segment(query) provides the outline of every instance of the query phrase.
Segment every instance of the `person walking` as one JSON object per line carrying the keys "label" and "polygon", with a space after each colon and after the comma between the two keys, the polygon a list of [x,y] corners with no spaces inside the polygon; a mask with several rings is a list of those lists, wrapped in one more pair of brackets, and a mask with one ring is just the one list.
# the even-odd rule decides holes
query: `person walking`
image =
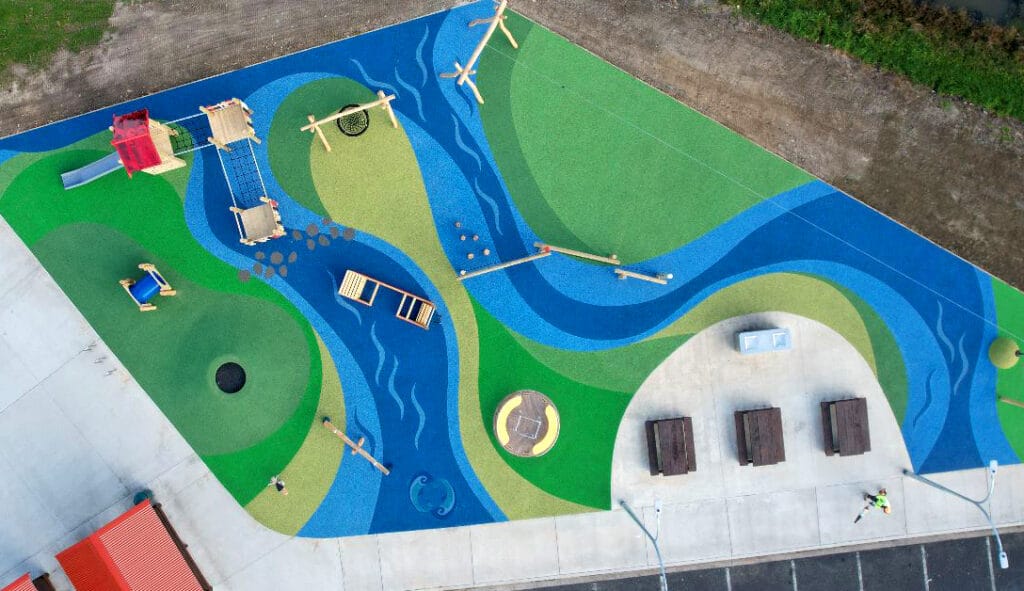
{"label": "person walking", "polygon": [[891,505],[887,497],[887,493],[886,489],[882,488],[874,495],[867,493],[864,494],[864,500],[869,502],[855,519],[853,523],[858,523],[868,512],[873,507],[878,507],[886,514],[891,514]]}
{"label": "person walking", "polygon": [[285,482],[281,479],[279,475],[276,475],[271,478],[268,486],[274,486],[277,492],[284,496],[288,496],[288,492],[285,486]]}

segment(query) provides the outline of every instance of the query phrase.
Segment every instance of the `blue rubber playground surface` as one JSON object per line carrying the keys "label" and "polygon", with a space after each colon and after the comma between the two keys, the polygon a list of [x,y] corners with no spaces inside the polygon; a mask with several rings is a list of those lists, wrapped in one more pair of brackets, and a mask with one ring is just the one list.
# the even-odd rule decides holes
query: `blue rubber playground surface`
{"label": "blue rubber playground surface", "polygon": [[[444,527],[610,508],[611,457],[617,424],[639,382],[696,331],[678,329],[695,307],[718,293],[738,294],[742,313],[790,309],[813,295],[787,286],[786,277],[803,276],[842,296],[802,306],[828,325],[839,307],[854,309],[862,338],[855,342],[885,390],[915,470],[925,473],[1020,461],[1024,410],[996,402],[1024,386],[1021,364],[1000,370],[989,358],[992,343],[1024,334],[1024,295],[866,206],[515,14],[507,20],[521,47],[513,50],[500,32],[492,37],[473,77],[487,103],[479,105],[468,86],[440,76],[471,55],[486,27],[467,24],[494,12],[487,0],[235,71],[0,140],[0,211],[131,372],[236,499],[267,527],[300,536],[329,537]],[[492,420],[498,401],[516,389],[542,389],[560,411],[561,431],[551,452],[535,459],[512,456],[499,443]],[[141,109],[180,132],[174,148],[187,165],[164,175],[126,174],[110,157],[111,119]],[[198,108],[236,97],[248,106],[257,141],[239,140],[226,151],[209,144]],[[370,307],[338,294],[349,270],[431,301],[437,310],[426,330],[395,317],[403,295],[383,288]],[[371,102],[379,89],[392,96],[398,128],[376,107],[365,135],[345,137],[332,121],[322,127],[332,151],[299,127],[351,104]],[[667,285],[620,280],[609,265],[558,254],[460,281],[460,274],[538,254],[537,242],[620,257],[621,267],[640,274],[672,273]],[[142,315],[116,283],[143,262],[153,262],[178,293]],[[240,242],[238,221],[228,207],[258,207],[262,196],[276,202],[285,236],[251,246]],[[218,392],[210,375],[225,360],[245,366],[250,382],[236,395]],[[391,471],[386,476],[321,425],[324,416]],[[289,484],[289,497],[278,496],[266,483],[278,473]],[[96,164],[73,176],[75,188],[65,191],[60,176]],[[615,359],[629,360],[619,376],[606,368]],[[630,100],[650,107],[629,111]]]}

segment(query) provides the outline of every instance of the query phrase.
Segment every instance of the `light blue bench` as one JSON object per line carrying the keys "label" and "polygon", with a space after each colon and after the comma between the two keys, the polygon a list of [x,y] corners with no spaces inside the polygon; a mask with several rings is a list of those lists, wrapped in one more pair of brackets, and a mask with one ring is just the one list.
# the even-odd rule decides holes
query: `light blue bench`
{"label": "light blue bench", "polygon": [[790,331],[785,328],[773,328],[762,330],[741,332],[737,334],[737,347],[741,354],[752,354],[776,351],[790,350],[792,346]]}

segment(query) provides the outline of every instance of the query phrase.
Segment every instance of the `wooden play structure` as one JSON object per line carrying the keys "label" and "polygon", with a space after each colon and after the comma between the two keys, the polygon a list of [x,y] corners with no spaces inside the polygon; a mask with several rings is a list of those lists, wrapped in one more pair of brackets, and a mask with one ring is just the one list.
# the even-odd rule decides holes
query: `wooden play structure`
{"label": "wooden play structure", "polygon": [[244,102],[237,98],[233,98],[208,107],[200,106],[199,110],[207,116],[211,134],[207,139],[213,145],[222,150],[230,152],[232,148],[227,144],[246,139],[261,143],[254,130],[251,119],[252,111]]}
{"label": "wooden play structure", "polygon": [[122,279],[118,281],[142,312],[158,309],[155,305],[149,302],[157,295],[166,297],[176,295],[176,292],[151,263],[142,263],[137,267],[146,272],[145,276],[137,280],[129,279]]}
{"label": "wooden play structure", "polygon": [[385,475],[390,475],[390,470],[379,462],[362,447],[365,441],[365,437],[361,437],[357,442],[352,441],[345,433],[335,427],[332,423],[329,417],[324,416],[322,420],[323,426],[329,430],[353,450],[350,452],[354,455],[358,454],[368,460],[371,464]]}
{"label": "wooden play structure", "polygon": [[114,116],[113,125],[109,128],[113,133],[112,144],[117,152],[119,160],[130,178],[133,172],[140,171],[154,176],[186,166],[185,161],[175,156],[170,137],[179,135],[174,129],[149,118],[148,109],[142,109],[125,115]]}
{"label": "wooden play structure", "polygon": [[318,120],[311,113],[307,118],[310,123],[302,127],[299,131],[314,133],[327,151],[331,153],[332,149],[321,128],[324,124],[341,119],[357,113],[367,111],[378,106],[387,113],[394,129],[399,126],[390,103],[397,97],[393,94],[387,96],[382,89],[377,91],[378,100],[367,103],[345,108],[334,114]]}
{"label": "wooden play structure", "polygon": [[241,235],[240,242],[250,246],[276,238],[284,236],[286,233],[281,221],[276,202],[264,196],[260,198],[261,204],[256,206],[244,209],[234,206],[229,207],[231,212],[235,214],[237,224]]}
{"label": "wooden play structure", "polygon": [[441,78],[456,79],[457,86],[468,85],[479,104],[483,104],[484,100],[475,83],[469,77],[477,73],[473,68],[494,32],[500,28],[514,49],[518,49],[518,44],[504,22],[507,17],[504,13],[507,7],[507,0],[501,0],[497,5],[494,16],[486,19],[477,19],[470,22],[468,26],[471,28],[480,24],[488,23],[489,25],[483,37],[463,67],[458,61],[454,62],[455,72],[439,74]]}
{"label": "wooden play structure", "polygon": [[402,298],[395,315],[397,318],[428,330],[436,308],[432,302],[389,284],[377,280],[352,270],[346,270],[338,294],[344,297],[361,303],[368,306],[372,306],[381,286],[400,294]]}

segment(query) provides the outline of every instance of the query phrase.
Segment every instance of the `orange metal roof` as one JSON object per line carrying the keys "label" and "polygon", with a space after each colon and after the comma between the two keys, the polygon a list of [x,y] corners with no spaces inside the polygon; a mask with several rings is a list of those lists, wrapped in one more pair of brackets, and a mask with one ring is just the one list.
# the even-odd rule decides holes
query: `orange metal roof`
{"label": "orange metal roof", "polygon": [[32,582],[30,576],[26,573],[21,577],[5,587],[2,591],[36,591],[36,588]]}
{"label": "orange metal roof", "polygon": [[77,591],[203,591],[201,586],[151,504],[145,500],[82,541],[56,556]]}

